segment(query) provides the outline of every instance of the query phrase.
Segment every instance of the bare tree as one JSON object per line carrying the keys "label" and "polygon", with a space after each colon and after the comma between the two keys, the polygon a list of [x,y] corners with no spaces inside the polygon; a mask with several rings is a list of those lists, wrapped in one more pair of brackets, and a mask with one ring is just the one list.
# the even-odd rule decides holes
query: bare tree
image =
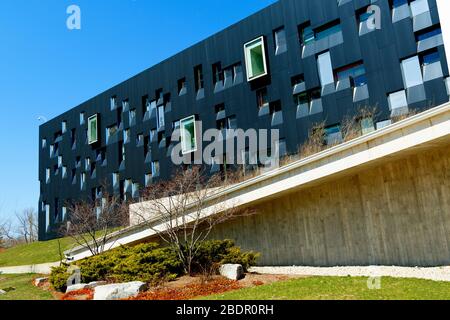
{"label": "bare tree", "polygon": [[37,213],[34,208],[27,208],[20,213],[16,213],[17,227],[16,232],[21,239],[27,244],[32,243],[38,240],[38,222]]}
{"label": "bare tree", "polygon": [[192,274],[193,261],[199,249],[199,244],[207,239],[214,227],[228,220],[241,216],[253,214],[255,210],[249,209],[237,210],[235,204],[220,194],[225,186],[220,175],[216,175],[207,177],[199,166],[177,172],[172,179],[155,184],[144,190],[138,210],[130,213],[130,218],[134,219],[133,224],[145,225],[156,233],[164,243],[173,249],[182,264],[186,274]]}
{"label": "bare tree", "polygon": [[[83,201],[72,204],[67,204],[69,218],[67,224],[61,227],[60,235],[72,238],[78,245],[90,251],[93,256],[98,255],[111,248],[115,244],[110,242],[112,233],[114,233],[116,229],[127,225],[128,221],[128,207],[126,203],[120,200],[120,196],[107,194],[107,192],[103,192],[101,198],[93,201]],[[107,190],[107,187],[102,187],[102,190]],[[110,247],[106,248],[109,241]]]}
{"label": "bare tree", "polygon": [[13,230],[12,225],[10,220],[3,220],[1,221],[0,222],[0,248],[8,247],[10,244],[14,243],[15,239],[13,235]]}

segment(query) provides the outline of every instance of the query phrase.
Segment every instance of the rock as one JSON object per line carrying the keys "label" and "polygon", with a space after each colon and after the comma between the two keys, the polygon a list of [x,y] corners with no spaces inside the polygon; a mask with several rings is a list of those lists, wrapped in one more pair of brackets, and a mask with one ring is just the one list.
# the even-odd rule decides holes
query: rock
{"label": "rock", "polygon": [[6,293],[6,291],[0,289],[0,295],[5,295]]}
{"label": "rock", "polygon": [[37,288],[38,287],[44,284],[49,281],[49,278],[47,277],[43,278],[38,278],[34,280],[34,284]]}
{"label": "rock", "polygon": [[109,285],[99,286],[94,289],[94,300],[114,300],[125,299],[137,296],[140,293],[147,289],[147,285],[142,282],[132,282],[128,283],[118,284],[113,284]]}
{"label": "rock", "polygon": [[77,284],[67,287],[66,292],[66,294],[71,292],[81,290],[88,289],[90,285],[86,284],[80,283],[82,284]]}
{"label": "rock", "polygon": [[96,282],[91,282],[88,284],[88,288],[93,289],[99,286],[103,286],[108,284],[107,283],[106,281],[94,281]]}
{"label": "rock", "polygon": [[239,280],[243,278],[244,276],[244,270],[242,266],[243,265],[235,264],[225,264],[221,266],[219,271],[222,276],[227,278],[231,280]]}

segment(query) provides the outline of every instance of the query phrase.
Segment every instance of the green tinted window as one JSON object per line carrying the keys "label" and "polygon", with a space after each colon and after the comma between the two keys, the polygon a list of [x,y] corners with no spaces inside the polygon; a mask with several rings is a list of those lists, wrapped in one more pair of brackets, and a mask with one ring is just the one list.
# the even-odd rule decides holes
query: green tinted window
{"label": "green tinted window", "polygon": [[88,123],[88,140],[89,144],[92,144],[98,142],[98,117],[99,116],[95,115],[91,117],[90,116]]}
{"label": "green tinted window", "polygon": [[193,116],[180,121],[181,122],[181,131],[182,149],[182,153],[185,154],[193,152],[195,152],[197,148],[196,140],[196,136],[195,117]]}

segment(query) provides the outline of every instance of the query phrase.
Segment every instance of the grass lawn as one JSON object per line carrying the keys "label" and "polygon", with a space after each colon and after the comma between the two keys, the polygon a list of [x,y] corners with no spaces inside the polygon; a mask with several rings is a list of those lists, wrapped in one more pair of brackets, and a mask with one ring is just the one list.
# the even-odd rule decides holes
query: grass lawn
{"label": "grass lawn", "polygon": [[263,286],[248,288],[203,298],[203,300],[450,300],[450,282],[436,282],[427,280],[411,279],[381,278],[381,290],[369,290],[367,284],[367,278],[357,277],[311,277],[279,282]]}
{"label": "grass lawn", "polygon": [[[58,240],[50,240],[52,241],[38,242],[26,245],[26,244],[17,246],[6,250],[7,251],[0,252],[0,267],[16,266],[46,263],[59,261],[60,259],[58,245]],[[70,249],[73,242],[73,240],[69,238],[60,239],[62,251]]]}
{"label": "grass lawn", "polygon": [[54,299],[51,293],[42,289],[35,287],[32,283],[33,279],[39,277],[36,275],[0,275],[0,289],[3,289],[13,287],[17,289],[9,292],[4,295],[0,295],[0,300],[52,300]]}

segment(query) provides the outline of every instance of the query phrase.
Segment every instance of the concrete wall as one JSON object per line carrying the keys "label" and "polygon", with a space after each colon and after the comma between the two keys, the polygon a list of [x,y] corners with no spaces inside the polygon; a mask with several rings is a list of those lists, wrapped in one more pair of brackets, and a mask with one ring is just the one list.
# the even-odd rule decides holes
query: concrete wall
{"label": "concrete wall", "polygon": [[259,214],[255,216],[242,218],[228,223],[216,229],[212,238],[226,238],[235,239],[239,245],[246,249],[256,250],[262,253],[260,265],[299,265],[322,266],[349,265],[373,265],[430,266],[450,264],[450,148],[446,146],[427,150],[397,159],[391,160],[381,165],[365,169],[358,173],[266,202],[257,207]]}

